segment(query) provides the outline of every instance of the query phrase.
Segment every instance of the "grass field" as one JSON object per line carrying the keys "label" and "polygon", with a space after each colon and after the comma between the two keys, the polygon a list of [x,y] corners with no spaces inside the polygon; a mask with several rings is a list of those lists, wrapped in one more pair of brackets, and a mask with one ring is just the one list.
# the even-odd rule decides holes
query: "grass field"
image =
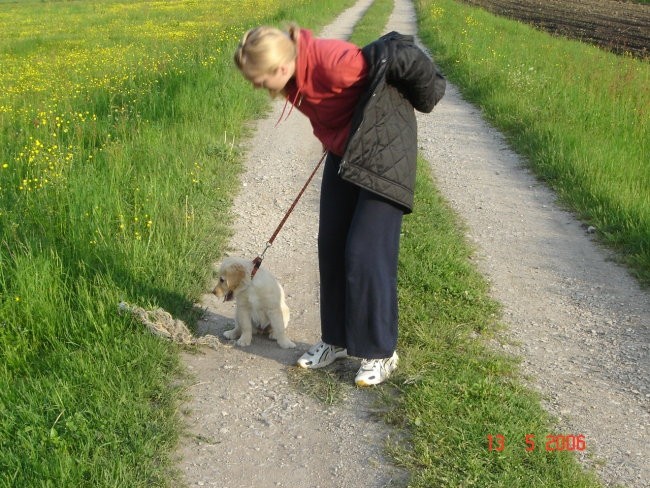
{"label": "grass field", "polygon": [[506,134],[511,145],[528,160],[535,172],[555,189],[562,202],[587,224],[594,226],[603,241],[615,249],[642,283],[650,285],[650,62],[615,55],[581,43],[559,39],[526,26],[450,0],[418,0],[417,5],[421,36],[430,47],[449,78],[459,85],[464,96],[479,105],[488,119]]}
{"label": "grass field", "polygon": [[[353,0],[263,0],[38,2],[0,2],[0,8],[0,145],[0,487],[76,486],[178,486],[170,457],[180,432],[176,412],[182,393],[182,371],[177,350],[116,312],[120,299],[148,307],[161,306],[189,323],[194,318],[193,303],[206,286],[210,270],[230,232],[229,210],[241,167],[236,145],[245,137],[245,122],[265,112],[268,99],[234,72],[230,54],[247,26],[293,20],[317,30]],[[461,226],[438,195],[421,162],[416,212],[407,219],[400,263],[401,349],[403,364],[394,384],[401,390],[389,419],[411,434],[412,450],[393,446],[395,460],[413,470],[413,486],[598,486],[566,453],[525,452],[524,435],[534,434],[539,444],[552,426],[535,397],[520,385],[515,362],[492,353],[475,337],[492,336],[499,321],[498,306],[487,297],[487,284],[471,265]],[[422,35],[446,73],[509,135],[513,144],[601,234],[619,248],[640,278],[647,278],[648,232],[647,109],[648,65],[564,41],[538,38],[535,32],[447,1],[418,1]],[[390,9],[390,2],[378,0],[354,38],[360,45],[377,36]],[[489,453],[487,434],[519,440],[523,449]],[[539,42],[547,48],[539,58]]]}
{"label": "grass field", "polygon": [[147,307],[160,306],[191,323],[193,302],[204,289],[211,267],[228,235],[228,209],[241,165],[233,145],[242,135],[244,122],[265,110],[267,97],[250,89],[233,68],[231,56],[246,26],[289,18],[318,28],[351,1],[273,1],[125,1],[25,2],[0,6],[0,169],[0,487],[174,486],[169,457],[178,436],[176,413],[180,393],[178,351],[115,312],[121,299]]}

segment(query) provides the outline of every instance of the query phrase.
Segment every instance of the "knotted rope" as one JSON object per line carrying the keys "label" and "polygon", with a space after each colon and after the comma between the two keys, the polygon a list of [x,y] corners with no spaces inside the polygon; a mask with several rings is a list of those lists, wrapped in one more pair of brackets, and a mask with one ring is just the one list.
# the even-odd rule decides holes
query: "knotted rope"
{"label": "knotted rope", "polygon": [[118,306],[119,313],[129,313],[146,326],[151,333],[174,342],[189,345],[207,345],[215,349],[219,347],[220,343],[217,337],[213,335],[207,335],[200,337],[194,337],[184,322],[178,319],[174,319],[171,314],[161,308],[157,308],[153,310],[146,310],[140,307],[131,305],[125,302],[120,302]]}

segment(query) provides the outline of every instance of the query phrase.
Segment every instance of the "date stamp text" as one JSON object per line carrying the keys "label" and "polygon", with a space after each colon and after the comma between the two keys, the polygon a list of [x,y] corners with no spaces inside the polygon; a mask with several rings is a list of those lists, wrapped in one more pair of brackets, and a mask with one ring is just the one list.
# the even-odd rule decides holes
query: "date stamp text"
{"label": "date stamp text", "polygon": [[[544,448],[547,452],[564,451],[584,451],[586,448],[586,439],[583,434],[575,435],[558,435],[548,434],[541,442],[541,447],[539,447],[534,434],[527,434],[523,440],[525,444],[525,449],[528,453],[538,448]],[[506,448],[506,439],[504,435],[500,434],[487,434],[487,443],[488,451],[503,452]]]}

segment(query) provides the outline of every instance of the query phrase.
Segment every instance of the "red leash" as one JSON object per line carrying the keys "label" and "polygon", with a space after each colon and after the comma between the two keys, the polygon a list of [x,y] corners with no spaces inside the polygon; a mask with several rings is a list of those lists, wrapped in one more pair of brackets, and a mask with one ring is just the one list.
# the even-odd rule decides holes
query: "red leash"
{"label": "red leash", "polygon": [[316,166],[299,193],[286,213],[270,239],[268,240],[264,251],[253,260],[254,265],[251,274],[251,279],[253,278],[261,265],[265,253],[272,245],[274,241],[301,197],[315,175],[328,152],[324,151]]}

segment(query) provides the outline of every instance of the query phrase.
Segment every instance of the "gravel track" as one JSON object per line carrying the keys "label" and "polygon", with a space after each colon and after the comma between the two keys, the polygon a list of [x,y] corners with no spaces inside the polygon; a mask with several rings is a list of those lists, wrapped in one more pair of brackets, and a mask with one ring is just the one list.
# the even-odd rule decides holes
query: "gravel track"
{"label": "gravel track", "polygon": [[[606,483],[619,482],[631,487],[650,487],[649,451],[646,440],[650,422],[649,346],[650,296],[597,245],[579,222],[557,206],[553,195],[527,171],[523,162],[509,149],[500,134],[483,121],[479,111],[462,100],[451,84],[446,95],[432,114],[419,116],[420,152],[429,161],[438,186],[467,226],[470,241],[475,245],[478,266],[491,282],[493,296],[503,303],[510,336],[494,346],[523,357],[523,367],[532,387],[542,392],[545,407],[560,419],[558,434],[585,434],[590,455],[583,460],[596,468]],[[195,379],[182,412],[188,431],[178,451],[178,465],[186,485],[228,488],[304,487],[308,488],[404,486],[407,474],[391,465],[382,452],[385,440],[400,435],[378,420],[372,391],[346,388],[344,400],[330,407],[298,390],[287,377],[299,355],[320,338],[316,244],[320,174],[312,183],[263,261],[283,284],[292,314],[288,334],[298,348],[285,351],[263,336],[254,336],[252,346],[239,349],[224,339],[221,348],[184,355],[184,361]],[[273,128],[284,104],[277,101],[268,117],[256,123],[253,137],[245,142],[247,155],[242,187],[234,202],[234,233],[228,253],[254,258],[262,249],[316,163],[321,150],[305,118],[296,111],[277,128]],[[218,335],[234,326],[234,306],[205,294],[201,304],[207,311],[198,332]],[[345,38],[372,0],[361,0],[318,35]],[[415,14],[410,0],[399,0],[385,30],[416,34]],[[342,361],[337,371],[351,383],[359,363],[351,359]]]}

